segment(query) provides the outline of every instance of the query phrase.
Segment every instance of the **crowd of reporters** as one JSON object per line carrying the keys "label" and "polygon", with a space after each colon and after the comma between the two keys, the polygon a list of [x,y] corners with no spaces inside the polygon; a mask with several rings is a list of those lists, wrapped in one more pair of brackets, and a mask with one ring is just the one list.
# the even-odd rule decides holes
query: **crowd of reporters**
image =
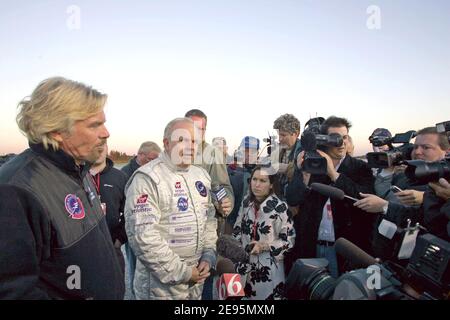
{"label": "crowd of reporters", "polygon": [[[216,286],[223,273],[236,273],[242,277],[243,299],[291,299],[288,288],[302,286],[290,274],[298,274],[299,261],[304,268],[306,259],[324,259],[323,268],[336,280],[348,272],[336,247],[342,237],[369,255],[407,267],[410,255],[403,255],[405,239],[414,226],[419,234],[429,233],[438,238],[439,248],[447,252],[450,239],[450,178],[448,122],[393,137],[388,129],[378,128],[369,136],[375,152],[367,154],[367,160],[353,157],[354,145],[349,132],[352,126],[348,119],[334,116],[311,118],[300,132],[300,122],[293,114],[284,114],[274,120],[273,128],[279,134],[264,140],[265,147],[257,137],[246,136],[232,156],[228,155],[225,137],[214,138],[212,147],[205,140],[207,117],[201,110],[193,109],[168,124],[164,132],[164,151],[154,142],[144,142],[133,159],[119,172],[106,157],[109,133],[104,126],[105,118],[103,111],[106,96],[84,85],[56,77],[40,84],[31,100],[23,100],[18,125],[29,139],[31,148],[9,161],[0,171],[1,191],[0,219],[9,221],[29,238],[24,246],[14,228],[5,229],[3,254],[12,262],[0,268],[0,298],[82,298],[117,299],[123,297],[124,277],[123,257],[120,248],[124,246],[131,295],[141,299],[216,299],[224,296]],[[32,127],[48,121],[43,112],[31,107],[34,99],[45,108],[65,108],[80,132],[86,130],[84,121],[92,118],[97,131],[95,139],[71,134],[73,124],[57,118],[65,127],[46,130],[46,126]],[[74,293],[65,286],[66,264],[81,262],[86,270],[101,271],[82,246],[100,254],[97,261],[110,263],[110,269],[101,272],[105,278],[95,276],[92,272],[84,279],[87,289]],[[180,146],[193,158],[198,155],[199,162],[175,166],[172,152]],[[200,131],[200,140],[171,137],[178,127],[189,132]],[[37,98],[38,94],[55,95],[56,89],[50,90],[52,86],[61,91],[56,99],[65,100],[67,105]],[[170,225],[177,217],[194,219],[188,224]],[[448,292],[448,271],[444,271],[443,290]],[[67,92],[75,92],[83,97],[73,102]],[[30,277],[16,273],[20,265]],[[199,234],[187,244],[186,235]],[[87,105],[96,106],[86,114]],[[50,188],[42,188],[48,183],[54,183]],[[21,209],[14,216],[13,208]]]}

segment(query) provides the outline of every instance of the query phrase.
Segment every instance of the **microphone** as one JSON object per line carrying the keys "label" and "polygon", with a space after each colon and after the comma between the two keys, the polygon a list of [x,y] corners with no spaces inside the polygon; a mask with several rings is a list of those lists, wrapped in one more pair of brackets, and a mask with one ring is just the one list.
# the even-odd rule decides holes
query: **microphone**
{"label": "microphone", "polygon": [[220,275],[219,279],[216,282],[216,287],[218,295],[218,300],[234,300],[239,299],[245,295],[241,281],[241,277],[235,270],[234,263],[229,259],[225,258],[218,261],[216,270],[219,276]]}
{"label": "microphone", "polygon": [[217,245],[217,253],[221,256],[229,259],[234,263],[239,263],[237,262],[245,263],[249,261],[249,255],[242,246],[242,244],[237,240],[230,235],[223,234],[218,238]]}
{"label": "microphone", "polygon": [[215,275],[220,276],[227,273],[236,273],[235,267],[234,263],[228,258],[220,257],[219,258],[217,262],[217,265],[215,273]]}
{"label": "microphone", "polygon": [[224,199],[227,195],[227,192],[224,187],[218,184],[214,183],[213,182],[211,190],[213,195],[217,202],[219,202]]}
{"label": "microphone", "polygon": [[358,201],[358,199],[345,195],[345,193],[341,190],[337,188],[327,185],[320,183],[312,183],[311,185],[311,189],[325,196],[327,196],[335,200],[344,200],[345,197],[354,201]]}
{"label": "microphone", "polygon": [[344,238],[338,238],[335,243],[335,250],[337,254],[345,260],[345,267],[347,267],[351,270],[361,268],[366,268],[371,265],[379,263],[376,259],[357,246],[351,242]]}

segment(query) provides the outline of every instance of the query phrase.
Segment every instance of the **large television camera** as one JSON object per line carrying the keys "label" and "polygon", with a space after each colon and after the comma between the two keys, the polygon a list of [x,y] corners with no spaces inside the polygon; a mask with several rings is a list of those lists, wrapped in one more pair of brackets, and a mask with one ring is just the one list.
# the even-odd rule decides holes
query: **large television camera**
{"label": "large television camera", "polygon": [[328,300],[450,300],[450,243],[430,234],[425,234],[418,237],[414,250],[407,266],[403,267],[389,261],[381,263],[345,239],[341,238],[336,241],[335,247],[338,255],[345,255],[347,265],[353,265],[356,269],[345,273],[335,280],[328,271],[328,261],[324,259],[298,259],[293,266],[286,281],[287,299]]}
{"label": "large television camera", "polygon": [[[369,167],[374,168],[387,168],[401,164],[404,160],[411,160],[411,153],[413,149],[413,144],[410,143],[411,139],[416,136],[416,131],[411,130],[404,133],[398,134],[391,138],[384,136],[370,136],[369,139],[370,143],[374,146],[379,147],[387,145],[390,149],[386,152],[373,152],[367,153],[366,157],[368,162]],[[394,148],[393,144],[403,144]]]}
{"label": "large television camera", "polygon": [[317,117],[309,120],[306,124],[301,139],[302,150],[305,152],[302,167],[303,171],[313,174],[327,174],[327,161],[316,150],[325,147],[339,147],[343,145],[343,139],[341,135],[337,134],[333,134],[327,135],[321,134],[321,125],[326,120],[322,117]]}
{"label": "large television camera", "polygon": [[409,180],[413,184],[422,185],[426,184],[430,182],[437,181],[441,178],[448,180],[450,180],[450,157],[446,157],[448,158],[438,161],[434,162],[428,162],[421,160],[414,160],[404,161],[407,165],[405,170],[405,174]]}
{"label": "large television camera", "polygon": [[[430,182],[437,181],[441,178],[448,180],[450,180],[450,154],[445,159],[438,161],[432,162],[428,162],[421,160],[407,160],[403,162],[407,165],[405,170],[405,174],[408,178],[412,184],[422,185]],[[450,121],[440,123],[436,124],[436,128],[438,133],[447,133],[447,136],[450,132]]]}

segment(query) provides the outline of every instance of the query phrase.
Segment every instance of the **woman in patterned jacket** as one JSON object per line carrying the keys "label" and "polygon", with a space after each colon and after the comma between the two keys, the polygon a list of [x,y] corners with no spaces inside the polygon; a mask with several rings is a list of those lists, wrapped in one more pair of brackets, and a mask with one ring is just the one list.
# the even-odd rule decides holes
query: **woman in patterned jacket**
{"label": "woman in patterned jacket", "polygon": [[274,299],[283,299],[285,279],[284,266],[284,254],[293,247],[295,240],[295,231],[293,227],[293,222],[286,203],[280,200],[277,194],[277,183],[275,175],[269,175],[264,168],[257,166],[252,172],[250,179],[249,193],[242,203],[233,231],[233,236],[240,241],[243,247],[250,252],[250,259],[248,263],[237,265],[237,271],[242,275],[246,275],[245,295],[247,299],[257,300]]}

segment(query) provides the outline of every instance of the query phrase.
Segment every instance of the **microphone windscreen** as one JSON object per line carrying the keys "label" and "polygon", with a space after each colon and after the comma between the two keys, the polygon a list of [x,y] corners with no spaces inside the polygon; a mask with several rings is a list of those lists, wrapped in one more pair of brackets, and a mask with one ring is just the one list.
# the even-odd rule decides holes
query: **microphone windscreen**
{"label": "microphone windscreen", "polygon": [[317,148],[317,144],[315,135],[313,132],[307,131],[308,132],[304,132],[301,138],[301,145],[304,151],[315,151]]}
{"label": "microphone windscreen", "polygon": [[216,273],[219,277],[220,276],[225,273],[236,273],[235,265],[234,264],[230,259],[226,258],[222,258],[218,260],[216,269]]}
{"label": "microphone windscreen", "polygon": [[241,243],[230,235],[224,234],[218,238],[217,245],[217,253],[223,257],[230,259],[234,263],[240,262],[245,263],[249,261],[249,256],[243,247]]}
{"label": "microphone windscreen", "polygon": [[335,243],[335,248],[336,254],[345,259],[346,264],[351,270],[359,268],[366,268],[371,265],[378,263],[376,259],[367,253],[351,242],[344,238],[339,238]]}
{"label": "microphone windscreen", "polygon": [[311,189],[323,195],[335,200],[343,200],[345,196],[345,193],[341,190],[337,188],[327,185],[319,183],[312,183],[311,185]]}

